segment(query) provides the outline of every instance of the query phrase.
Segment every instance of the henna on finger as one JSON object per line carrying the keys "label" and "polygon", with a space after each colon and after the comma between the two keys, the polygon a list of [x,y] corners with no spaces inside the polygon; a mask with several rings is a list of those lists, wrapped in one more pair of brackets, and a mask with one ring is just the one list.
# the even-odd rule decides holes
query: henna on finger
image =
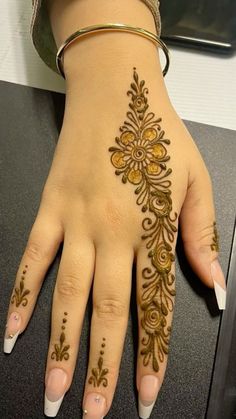
{"label": "henna on finger", "polygon": [[133,80],[127,93],[131,98],[129,105],[130,110],[126,113],[127,119],[120,128],[121,135],[115,138],[117,146],[108,148],[111,153],[111,162],[116,169],[114,174],[122,176],[122,182],[127,184],[127,180],[136,187],[134,192],[138,196],[136,202],[141,208],[144,213],[148,211],[153,217],[148,216],[143,219],[142,226],[145,232],[142,236],[142,240],[147,240],[146,247],[149,251],[148,255],[151,260],[151,266],[146,267],[141,271],[144,282],[142,286],[141,305],[142,314],[141,327],[146,335],[141,342],[143,346],[141,351],[144,366],[152,365],[154,371],[159,371],[159,364],[163,362],[168,350],[171,328],[167,320],[168,314],[173,311],[175,291],[174,286],[175,278],[171,271],[172,265],[175,259],[173,252],[173,244],[177,229],[174,223],[177,221],[177,213],[172,214],[171,183],[169,176],[173,171],[166,165],[170,159],[166,146],[170,144],[170,140],[165,138],[165,132],[161,127],[161,118],[156,118],[154,113],[148,111],[149,106],[147,97],[148,93],[144,80],[140,81],[135,67],[133,73]]}
{"label": "henna on finger", "polygon": [[99,353],[100,355],[97,363],[97,367],[96,368],[92,368],[91,376],[89,377],[88,382],[89,384],[93,384],[94,387],[99,387],[102,383],[103,387],[107,387],[108,383],[108,379],[105,377],[108,373],[110,371],[106,368],[103,368],[103,359],[105,344],[106,339],[103,336],[103,341],[101,345],[101,348]]}
{"label": "henna on finger", "polygon": [[[65,368],[61,368],[61,364],[56,366],[55,364],[51,366],[51,361],[46,375],[46,383],[44,403],[44,411],[45,415],[51,417],[55,417],[59,409],[64,398],[65,394],[68,389],[69,379],[69,371]],[[70,357],[69,352],[70,346],[69,344],[65,344],[66,340],[66,332],[65,334],[68,313],[65,311],[62,321],[60,337],[59,338],[59,344],[57,343],[54,344],[54,349],[51,354],[51,359],[58,362],[63,361],[67,361]]]}
{"label": "henna on finger", "polygon": [[[19,335],[22,331],[23,319],[21,313],[17,311],[13,311],[9,316],[6,326],[6,330],[4,340],[4,353],[11,353],[14,346]],[[14,303],[16,307],[23,306],[21,307],[26,307],[28,303],[28,299],[27,297],[30,292],[30,290],[25,287],[25,278],[27,273],[28,265],[24,265],[23,272],[22,270],[21,277],[19,287],[15,286],[10,301],[13,306]]]}
{"label": "henna on finger", "polygon": [[219,236],[216,225],[216,223],[214,220],[213,225],[213,234],[211,246],[210,246],[212,251],[220,252],[219,251]]}
{"label": "henna on finger", "polygon": [[62,333],[61,331],[59,342],[60,340],[60,345],[56,344],[54,344],[54,350],[51,355],[51,359],[55,359],[57,361],[67,360],[69,359],[69,355],[68,351],[70,347],[70,345],[64,345],[66,339],[65,332],[65,323],[67,322],[67,318],[65,317],[69,314],[66,312],[64,312],[64,316],[65,316],[62,321],[62,327],[61,325]]}
{"label": "henna on finger", "polygon": [[14,289],[14,293],[11,298],[11,304],[14,304],[15,302],[16,307],[19,307],[21,304],[24,308],[28,303],[28,299],[26,297],[30,292],[30,290],[25,288],[25,276],[27,272],[28,266],[29,265],[25,265],[25,266],[22,273],[19,287],[15,287]]}

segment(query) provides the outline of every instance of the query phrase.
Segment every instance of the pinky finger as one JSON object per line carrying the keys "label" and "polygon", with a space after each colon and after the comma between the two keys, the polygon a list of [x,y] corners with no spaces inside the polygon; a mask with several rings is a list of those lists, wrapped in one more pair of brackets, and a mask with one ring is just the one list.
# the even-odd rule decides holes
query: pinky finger
{"label": "pinky finger", "polygon": [[11,297],[8,311],[6,329],[4,341],[4,353],[11,353],[19,334],[24,331],[30,319],[44,278],[47,270],[54,258],[61,242],[63,238],[63,231],[61,225],[55,220],[55,216],[39,213],[34,223],[23,255],[18,269]]}

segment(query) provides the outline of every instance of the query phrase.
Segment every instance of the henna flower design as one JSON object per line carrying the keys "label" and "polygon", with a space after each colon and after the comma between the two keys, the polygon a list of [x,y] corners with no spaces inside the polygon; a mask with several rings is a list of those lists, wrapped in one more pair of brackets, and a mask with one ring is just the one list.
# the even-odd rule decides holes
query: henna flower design
{"label": "henna flower design", "polygon": [[128,180],[134,184],[139,184],[145,175],[154,175],[159,174],[162,170],[161,163],[167,159],[165,159],[166,151],[162,144],[158,144],[155,140],[157,139],[157,133],[155,129],[151,128],[147,128],[142,134],[141,139],[131,131],[124,131],[121,135],[117,142],[121,148],[113,148],[109,151],[115,151],[112,157],[112,164],[118,169],[117,173],[124,173],[122,179],[124,183]]}
{"label": "henna flower design", "polygon": [[121,135],[115,138],[117,146],[108,148],[111,153],[111,162],[116,169],[114,174],[122,176],[122,183],[129,182],[135,186],[135,194],[138,195],[136,202],[141,208],[144,213],[148,211],[152,217],[148,216],[143,219],[142,225],[144,232],[141,239],[146,240],[146,247],[149,251],[148,255],[151,260],[151,266],[145,267],[142,271],[142,276],[144,281],[142,286],[143,290],[141,297],[141,308],[142,312],[141,325],[146,336],[141,340],[142,346],[143,363],[146,367],[150,362],[155,372],[159,370],[159,363],[164,361],[164,355],[168,353],[171,328],[168,324],[167,316],[173,309],[173,298],[175,294],[174,284],[175,278],[171,272],[172,264],[175,258],[172,250],[172,246],[177,229],[175,225],[177,218],[177,212],[172,215],[171,182],[168,178],[172,171],[166,164],[170,159],[167,153],[166,146],[170,144],[170,140],[165,138],[165,133],[160,124],[162,118],[155,118],[154,112],[148,112],[149,107],[147,97],[148,91],[143,80],[139,81],[138,75],[134,67],[133,77],[134,81],[130,85],[131,89],[127,93],[131,98],[129,105],[130,109],[127,113],[127,119],[120,128]]}

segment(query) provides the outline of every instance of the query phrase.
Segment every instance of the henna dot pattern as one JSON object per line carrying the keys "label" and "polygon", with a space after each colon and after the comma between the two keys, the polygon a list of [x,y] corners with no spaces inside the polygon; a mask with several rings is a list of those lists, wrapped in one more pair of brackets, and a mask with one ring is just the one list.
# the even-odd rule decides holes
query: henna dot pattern
{"label": "henna dot pattern", "polygon": [[27,271],[28,265],[25,265],[25,266],[22,272],[20,283],[19,287],[15,287],[14,290],[11,300],[11,304],[14,304],[15,302],[16,307],[19,307],[21,304],[24,308],[28,303],[28,298],[26,297],[30,292],[30,290],[25,288],[25,278]]}
{"label": "henna dot pattern", "polygon": [[[105,377],[109,371],[107,368],[103,368],[103,360],[104,350],[100,349],[99,355],[100,354],[97,365],[97,368],[92,368],[92,372],[90,377],[88,380],[89,384],[93,384],[94,387],[98,387],[101,385],[103,385],[105,387],[107,387],[108,383],[108,381],[106,377]],[[105,348],[105,338],[103,338],[103,343],[101,344],[101,348]]]}
{"label": "henna dot pattern", "polygon": [[137,196],[136,202],[140,207],[143,213],[150,213],[141,221],[144,232],[141,238],[146,241],[146,246],[152,266],[146,266],[142,271],[143,281],[141,299],[141,327],[145,335],[141,340],[142,346],[141,352],[144,366],[151,364],[154,371],[159,371],[160,363],[164,362],[165,357],[168,353],[171,329],[168,319],[168,314],[173,311],[175,291],[175,278],[171,271],[174,256],[172,248],[177,230],[175,223],[177,219],[177,213],[172,214],[171,183],[169,176],[173,171],[169,166],[170,157],[167,152],[167,147],[171,141],[165,137],[165,132],[161,127],[161,118],[156,118],[154,112],[149,112],[148,95],[149,91],[145,85],[145,81],[140,79],[134,67],[133,72],[133,80],[127,93],[130,98],[129,110],[126,114],[127,118],[120,128],[120,135],[114,139],[117,145],[109,148],[111,155],[111,162],[115,169],[115,174],[121,177],[123,184],[130,183],[135,187],[134,192]]}
{"label": "henna dot pattern", "polygon": [[[60,340],[59,338],[60,344],[54,344],[54,350],[51,355],[51,359],[56,359],[56,361],[68,360],[69,359],[69,355],[68,351],[70,347],[70,345],[66,344],[65,343],[66,338],[64,330],[65,330],[64,322],[65,324],[67,321],[66,317],[63,317],[62,322],[63,323],[61,327],[62,331],[60,335]],[[66,316],[69,314],[66,312],[64,312],[64,316]]]}

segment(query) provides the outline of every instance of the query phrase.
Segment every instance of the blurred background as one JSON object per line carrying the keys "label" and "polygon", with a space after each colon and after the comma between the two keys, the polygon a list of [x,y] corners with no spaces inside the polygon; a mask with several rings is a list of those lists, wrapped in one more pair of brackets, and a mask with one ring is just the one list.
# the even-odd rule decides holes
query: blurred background
{"label": "blurred background", "polygon": [[236,0],[169,0],[167,1],[161,1],[160,8],[162,19],[162,37],[166,40],[168,44],[177,45],[183,47],[200,49],[215,53],[224,54],[233,54],[236,46]]}

